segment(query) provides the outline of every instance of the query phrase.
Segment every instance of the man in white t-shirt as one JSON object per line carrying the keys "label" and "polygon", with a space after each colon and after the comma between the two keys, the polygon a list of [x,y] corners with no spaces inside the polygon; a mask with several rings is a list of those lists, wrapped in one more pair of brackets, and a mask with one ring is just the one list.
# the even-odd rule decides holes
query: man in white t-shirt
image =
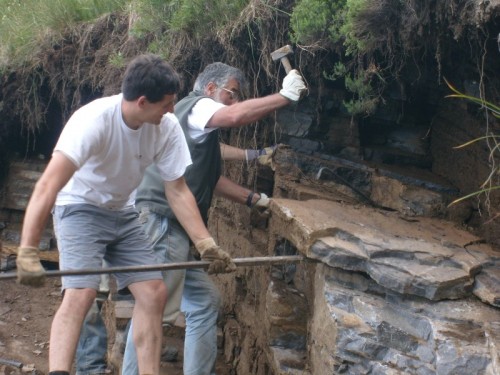
{"label": "man in white t-shirt", "polygon": [[[215,245],[208,247],[204,244],[214,242],[202,219],[193,196],[183,177],[186,167],[191,164],[190,154],[181,128],[172,111],[180,85],[179,77],[170,65],[155,55],[142,55],[135,58],[126,69],[122,84],[122,94],[95,100],[76,111],[64,127],[47,167],[36,185],[26,211],[17,261],[18,281],[23,284],[37,286],[43,284],[45,272],[37,255],[41,234],[52,209],[56,236],[60,255],[60,268],[64,270],[102,267],[103,260],[111,267],[155,264],[153,250],[138,219],[138,213],[134,206],[134,191],[142,180],[146,167],[154,163],[158,167],[166,196],[175,198],[171,206],[182,224],[190,223],[187,230],[196,244],[201,243],[200,252],[220,271],[232,271],[235,267],[229,255]],[[137,349],[139,372],[143,374],[159,374],[163,312],[167,295],[161,272],[115,273],[118,289],[128,288],[135,298],[133,339]],[[96,296],[100,281],[100,275],[62,277],[63,300],[53,320],[50,337],[49,375],[69,375],[83,320]]]}

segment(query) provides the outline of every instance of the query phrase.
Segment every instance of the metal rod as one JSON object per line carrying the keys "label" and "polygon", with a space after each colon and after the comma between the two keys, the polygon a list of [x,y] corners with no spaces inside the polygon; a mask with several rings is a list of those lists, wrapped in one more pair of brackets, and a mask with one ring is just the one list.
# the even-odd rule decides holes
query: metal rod
{"label": "metal rod", "polygon": [[[106,274],[129,272],[163,271],[167,270],[205,268],[206,270],[211,262],[205,261],[191,261],[189,262],[166,263],[162,264],[138,266],[113,267],[98,269],[87,269],[55,271],[46,271],[46,277],[74,276],[81,275]],[[298,263],[312,260],[301,255],[292,255],[290,256],[251,257],[247,258],[234,258],[233,261],[237,267],[254,266],[261,266],[279,264],[285,264]],[[16,278],[17,276],[15,272],[8,272],[10,273],[0,274],[0,280]]]}
{"label": "metal rod", "polygon": [[19,368],[19,369],[23,367],[23,363],[19,362],[19,361],[2,358],[0,358],[0,364],[1,364],[14,367]]}

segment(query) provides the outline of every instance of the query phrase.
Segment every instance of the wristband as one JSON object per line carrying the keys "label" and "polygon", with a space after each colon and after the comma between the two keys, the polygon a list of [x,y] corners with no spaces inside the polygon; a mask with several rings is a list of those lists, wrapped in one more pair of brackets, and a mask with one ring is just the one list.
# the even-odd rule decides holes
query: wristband
{"label": "wristband", "polygon": [[248,196],[246,201],[246,205],[251,208],[253,206],[252,204],[253,196],[256,194],[253,192],[254,191],[250,192]]}

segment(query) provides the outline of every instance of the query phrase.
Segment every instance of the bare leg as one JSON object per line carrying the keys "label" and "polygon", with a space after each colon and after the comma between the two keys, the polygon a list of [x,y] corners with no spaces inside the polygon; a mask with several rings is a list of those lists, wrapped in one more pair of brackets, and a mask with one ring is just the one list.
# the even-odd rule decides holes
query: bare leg
{"label": "bare leg", "polygon": [[137,354],[139,374],[159,374],[162,337],[162,320],[167,294],[167,290],[163,280],[152,280],[130,284],[129,288],[135,299],[135,304],[133,314],[133,337]]}
{"label": "bare leg", "polygon": [[70,371],[71,369],[83,321],[90,307],[96,296],[96,291],[93,289],[86,288],[84,289],[66,289],[62,302],[54,317],[51,328],[50,338],[49,361],[49,371]]}

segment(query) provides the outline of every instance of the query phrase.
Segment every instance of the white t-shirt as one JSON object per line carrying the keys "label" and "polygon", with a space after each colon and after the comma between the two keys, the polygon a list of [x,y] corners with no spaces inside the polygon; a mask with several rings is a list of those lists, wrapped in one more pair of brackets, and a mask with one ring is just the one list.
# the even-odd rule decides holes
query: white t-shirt
{"label": "white t-shirt", "polygon": [[201,98],[193,107],[190,112],[188,116],[188,133],[190,137],[198,143],[201,143],[205,139],[207,134],[217,129],[216,127],[212,127],[206,128],[207,124],[216,111],[226,106],[225,105],[217,102],[212,99],[208,98]]}
{"label": "white t-shirt", "polygon": [[121,110],[122,94],[98,99],[86,105],[75,112],[66,124],[54,149],[64,154],[79,168],[57,196],[56,205],[64,205],[78,203],[86,203],[115,210],[134,205],[135,190],[143,178],[145,168],[154,162],[160,170],[160,174],[165,181],[171,181],[181,177],[192,162],[185,138],[177,118],[172,114],[166,114],[159,125],[146,123],[136,130],[128,128],[123,120]]}

